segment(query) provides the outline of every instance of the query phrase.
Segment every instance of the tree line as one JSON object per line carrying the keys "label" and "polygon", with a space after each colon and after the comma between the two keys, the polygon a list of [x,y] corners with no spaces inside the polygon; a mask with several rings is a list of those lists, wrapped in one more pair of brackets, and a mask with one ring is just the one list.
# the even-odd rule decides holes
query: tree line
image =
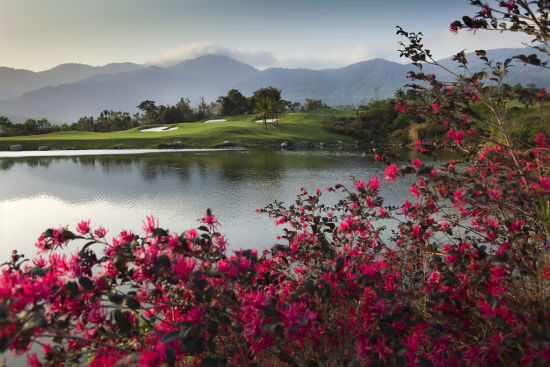
{"label": "tree line", "polygon": [[10,136],[37,135],[60,131],[75,131],[108,132],[125,130],[148,124],[170,124],[200,121],[209,118],[250,114],[259,115],[265,119],[272,118],[278,119],[279,114],[290,112],[306,112],[315,109],[328,107],[321,100],[311,99],[306,99],[305,104],[285,100],[281,98],[281,90],[273,87],[265,87],[257,90],[249,97],[244,96],[241,92],[235,89],[230,90],[227,95],[218,97],[216,101],[208,103],[202,98],[197,106],[192,106],[189,98],[181,98],[175,105],[157,105],[155,101],[149,100],[142,101],[137,107],[141,112],[132,114],[122,111],[104,110],[97,117],[89,116],[82,116],[77,122],[70,124],[55,124],[45,119],[29,119],[21,123],[12,122],[7,116],[0,116],[0,136]]}

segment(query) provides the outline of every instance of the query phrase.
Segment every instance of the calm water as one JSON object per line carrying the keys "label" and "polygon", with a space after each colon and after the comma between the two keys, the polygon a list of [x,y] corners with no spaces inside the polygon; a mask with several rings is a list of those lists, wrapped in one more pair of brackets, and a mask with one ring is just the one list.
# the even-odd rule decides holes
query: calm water
{"label": "calm water", "polygon": [[[52,151],[40,157],[0,157],[0,263],[9,256],[13,249],[30,256],[35,253],[34,243],[42,231],[49,227],[68,225],[73,229],[81,219],[90,219],[93,226],[102,225],[109,229],[109,237],[124,229],[128,229],[141,233],[142,219],[151,214],[160,219],[160,226],[179,233],[196,226],[207,208],[212,208],[222,225],[221,230],[227,237],[232,248],[264,248],[274,243],[281,228],[274,226],[268,217],[257,214],[253,211],[279,199],[288,204],[294,201],[302,185],[312,190],[339,183],[350,184],[350,176],[368,180],[374,173],[382,177],[384,166],[361,156],[361,152],[327,151],[206,151],[160,152],[135,151],[113,154],[88,152],[79,156],[52,156]],[[397,204],[408,198],[410,179],[383,187],[383,194],[390,203]]]}
{"label": "calm water", "polygon": [[[324,191],[324,200],[335,201],[337,196],[325,192],[326,187],[338,183],[350,185],[350,175],[366,180],[375,174],[382,178],[385,166],[362,157],[360,152],[326,151],[200,151],[171,152],[161,151],[86,151],[70,156],[76,152],[39,152],[39,157],[28,156],[30,152],[0,153],[0,264],[8,259],[14,248],[30,257],[36,253],[34,243],[45,228],[69,225],[72,230],[81,219],[90,219],[93,226],[102,225],[109,229],[108,238],[125,228],[140,233],[143,219],[151,214],[159,218],[160,226],[178,232],[198,226],[199,220],[207,208],[212,207],[222,225],[221,230],[228,238],[231,248],[263,248],[272,245],[281,229],[275,226],[270,218],[253,212],[276,200],[291,204],[303,186],[313,191],[319,187]],[[383,185],[382,192],[388,204],[399,204],[409,197],[409,186],[414,177],[410,177],[391,185]],[[15,358],[7,354],[7,365],[20,366],[26,365],[24,357]]]}

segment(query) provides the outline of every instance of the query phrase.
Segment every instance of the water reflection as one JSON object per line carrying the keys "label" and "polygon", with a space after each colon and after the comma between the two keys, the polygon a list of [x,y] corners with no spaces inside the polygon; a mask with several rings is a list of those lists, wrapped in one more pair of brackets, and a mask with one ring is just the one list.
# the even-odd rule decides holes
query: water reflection
{"label": "water reflection", "polygon": [[[381,175],[384,167],[354,152],[300,151],[287,152],[261,151],[210,151],[206,152],[175,152],[148,154],[57,157],[0,158],[0,258],[6,258],[14,247],[28,254],[34,253],[33,242],[46,227],[69,224],[73,228],[79,220],[90,218],[93,224],[107,226],[112,235],[124,228],[140,231],[142,219],[151,213],[159,218],[162,226],[178,232],[195,226],[206,208],[211,207],[219,216],[222,228],[233,248],[264,247],[273,244],[279,228],[274,226],[269,218],[255,214],[254,210],[276,200],[292,203],[303,185],[311,189],[349,182],[350,176],[366,179],[374,174]],[[395,185],[385,187],[386,197],[394,204],[400,203],[408,193],[409,182],[402,181]]]}

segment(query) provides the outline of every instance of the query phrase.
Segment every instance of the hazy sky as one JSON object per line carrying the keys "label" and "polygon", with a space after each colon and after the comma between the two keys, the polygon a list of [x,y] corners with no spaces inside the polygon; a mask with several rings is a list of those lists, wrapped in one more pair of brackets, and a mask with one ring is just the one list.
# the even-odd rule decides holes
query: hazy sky
{"label": "hazy sky", "polygon": [[73,62],[100,65],[112,62],[126,62],[167,64],[209,53],[224,54],[261,68],[272,66],[320,68],[341,66],[376,57],[405,62],[399,58],[395,25],[401,25],[408,31],[422,31],[425,36],[425,44],[431,48],[435,56],[444,57],[465,48],[471,51],[489,44],[493,48],[521,46],[521,38],[508,36],[504,38],[497,33],[477,34],[474,38],[471,32],[462,32],[457,36],[448,31],[450,22],[467,14],[473,15],[475,11],[466,0],[218,0],[0,0],[0,65],[37,71],[47,69],[62,63]]}

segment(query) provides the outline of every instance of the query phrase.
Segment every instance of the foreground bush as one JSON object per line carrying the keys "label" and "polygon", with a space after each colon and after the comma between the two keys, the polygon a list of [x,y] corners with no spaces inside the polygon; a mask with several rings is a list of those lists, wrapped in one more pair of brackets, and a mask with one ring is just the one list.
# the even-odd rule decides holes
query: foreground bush
{"label": "foreground bush", "polygon": [[[262,253],[246,249],[229,254],[215,216],[208,210],[200,227],[178,234],[163,230],[152,216],[144,221],[143,236],[124,231],[108,242],[105,228],[90,228],[89,220],[80,222],[73,233],[67,227],[46,230],[36,244],[44,253],[29,263],[15,252],[0,274],[0,351],[26,352],[32,344],[43,344],[42,356],[29,355],[28,364],[145,365],[351,366],[370,365],[550,365],[549,297],[550,263],[550,218],[549,131],[542,127],[531,147],[518,149],[506,119],[506,100],[514,97],[500,93],[498,73],[507,65],[487,65],[495,84],[484,86],[482,74],[459,75],[454,83],[441,83],[432,75],[410,74],[431,103],[415,106],[401,100],[395,109],[410,113],[412,122],[437,121],[448,129],[445,147],[459,148],[470,158],[430,167],[419,159],[403,167],[388,163],[383,180],[392,184],[408,171],[418,176],[410,191],[416,199],[397,207],[387,206],[379,195],[380,177],[354,181],[350,188],[339,185],[310,193],[305,188],[289,208],[277,202],[262,210],[285,228],[280,243]],[[419,64],[432,61],[419,36],[399,30],[408,40],[401,53]],[[513,23],[525,21],[515,13],[528,2],[498,2],[500,13],[474,1],[481,8],[480,17],[501,14]],[[322,195],[338,195],[340,201],[331,208],[320,203]],[[431,153],[437,146],[420,140],[416,145],[421,152]],[[527,30],[546,40],[546,23]],[[548,17],[548,7],[542,3],[532,17]],[[465,25],[473,28],[487,24],[464,17]],[[470,106],[480,102],[489,112],[481,115]],[[58,250],[74,252],[71,256],[59,254]],[[460,53],[456,60],[467,65]],[[463,26],[453,22],[453,30]],[[547,98],[542,90],[537,98]]]}

